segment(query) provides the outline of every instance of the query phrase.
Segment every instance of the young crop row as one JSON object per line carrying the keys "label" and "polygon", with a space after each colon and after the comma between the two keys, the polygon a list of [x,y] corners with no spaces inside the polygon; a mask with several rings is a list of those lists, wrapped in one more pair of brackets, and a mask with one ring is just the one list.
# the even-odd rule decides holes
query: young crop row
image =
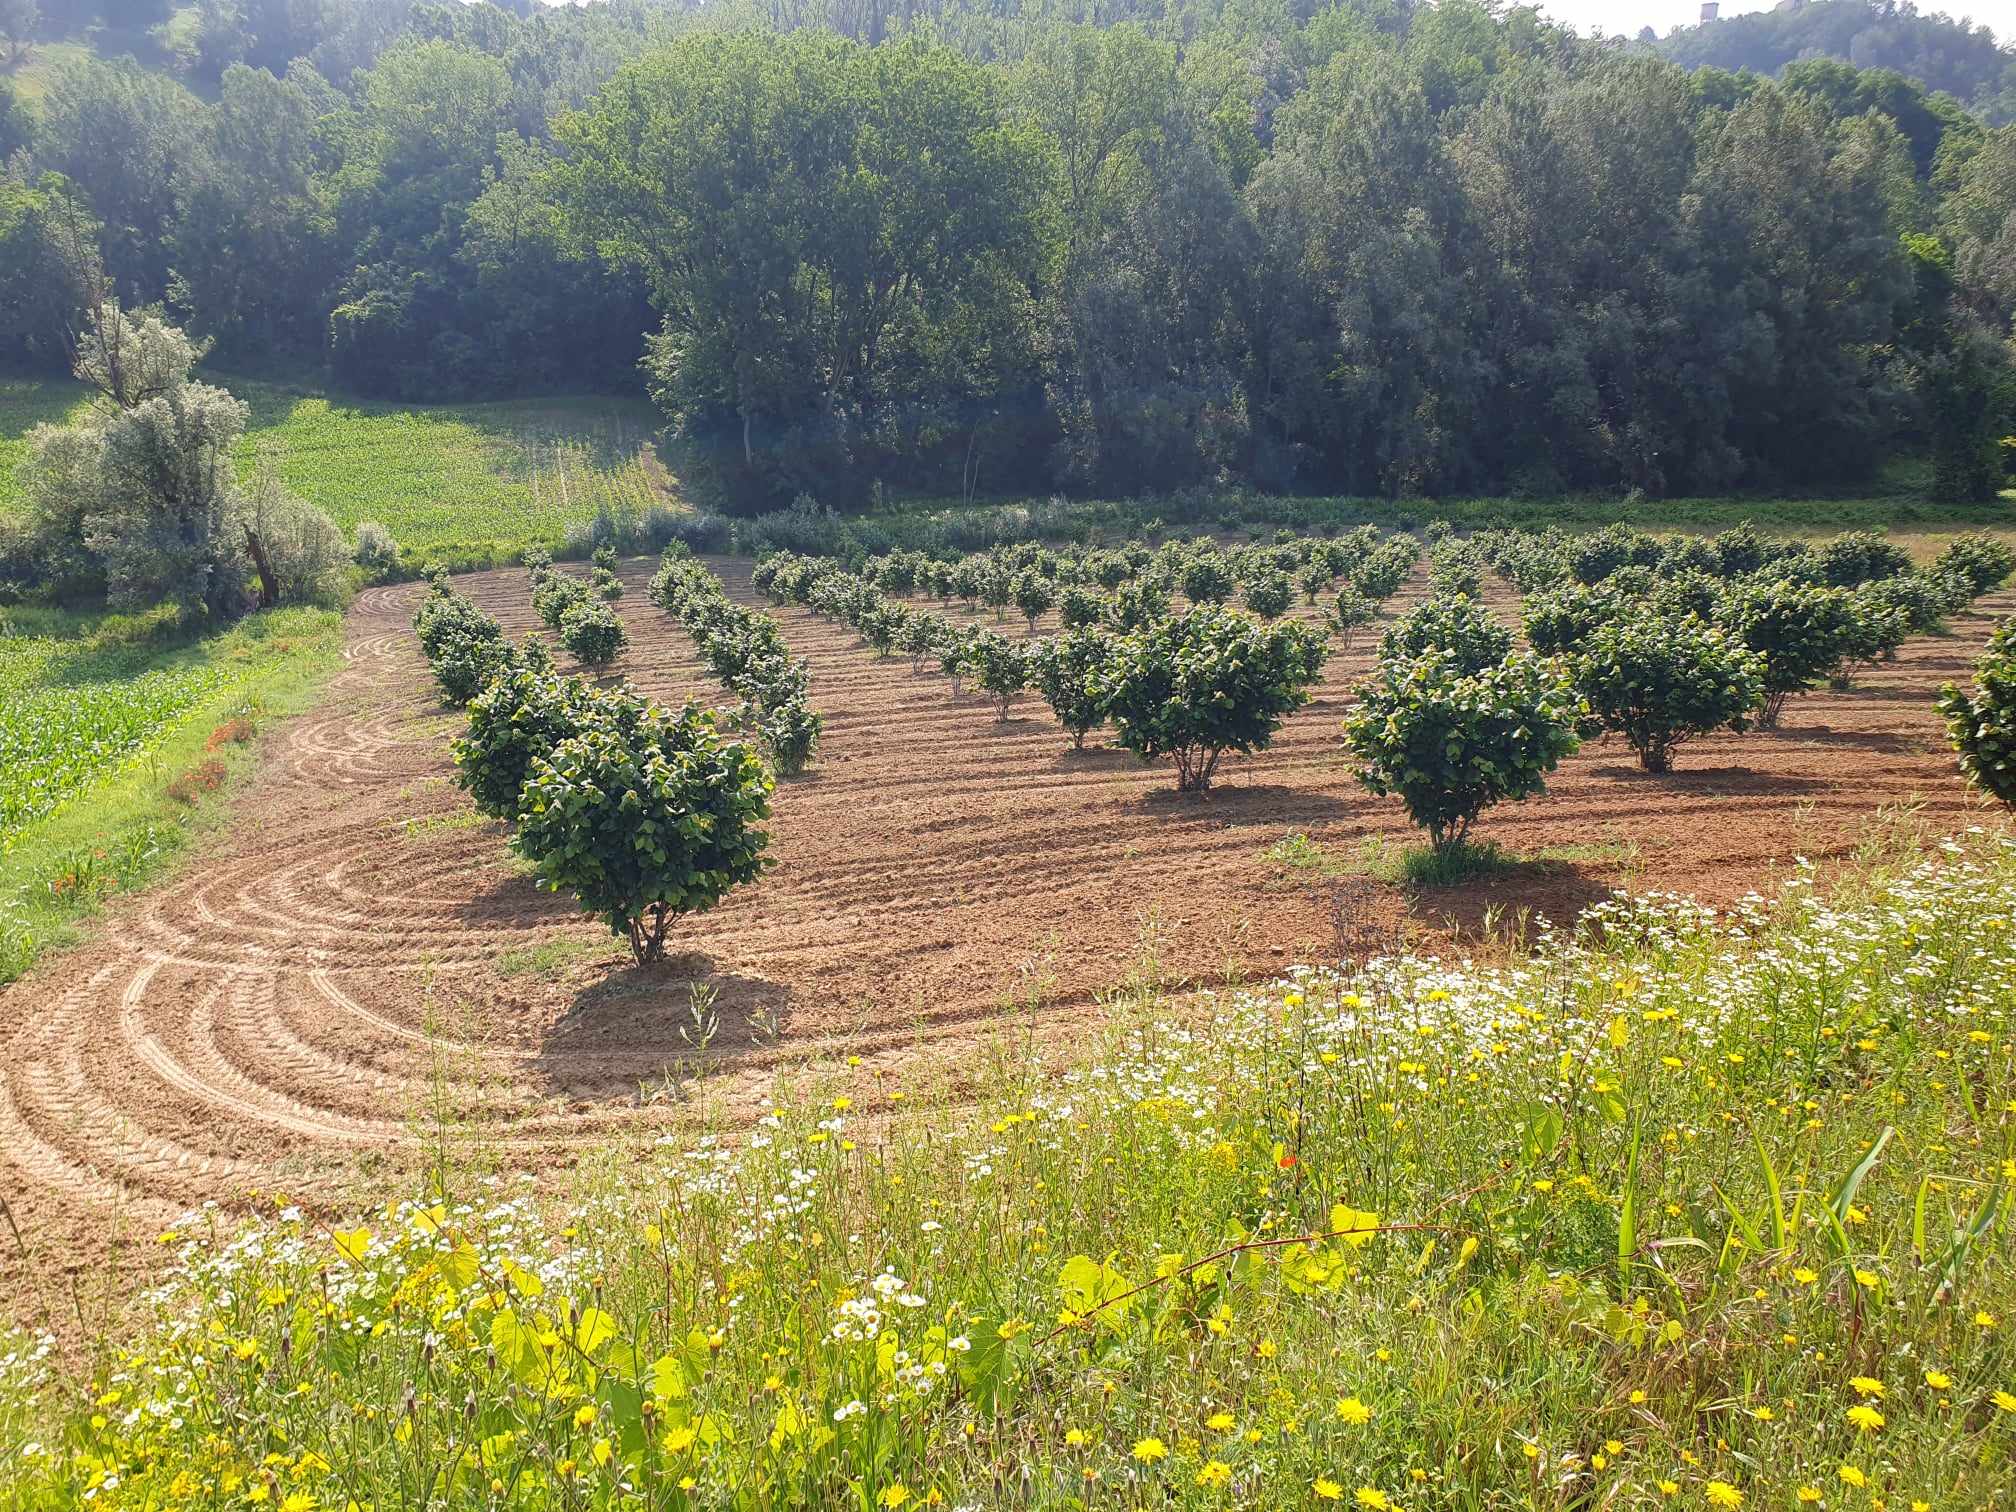
{"label": "young crop row", "polygon": [[1676,899],[1618,900],[1499,966],[1404,958],[1312,971],[1191,1006],[1126,998],[1082,1055],[963,1070],[978,1106],[949,1116],[915,1076],[862,1066],[788,1092],[743,1140],[681,1134],[503,1192],[486,1162],[445,1163],[405,1200],[329,1225],[285,1204],[247,1225],[197,1211],[160,1234],[161,1279],[140,1298],[142,1322],[83,1378],[61,1373],[49,1339],[0,1343],[0,1453],[23,1509],[213,1506],[606,1512],[619,1508],[1236,1508],[1346,1505],[1369,1512],[1502,1508],[1964,1510],[2000,1505],[2016,1475],[2016,1260],[2006,1214],[2016,1177],[2016,852],[1981,835],[1824,902],[1803,872],[1774,905],[1755,899],[1725,917]]}
{"label": "young crop row", "polygon": [[[1762,543],[1722,540],[1693,555],[1612,531],[1610,541],[1555,549],[1531,536],[1438,545],[1431,559],[1431,596],[1386,633],[1376,674],[1359,689],[1344,731],[1368,788],[1399,797],[1441,854],[1462,843],[1484,809],[1544,793],[1547,777],[1584,739],[1607,733],[1626,739],[1647,771],[1666,772],[1680,746],[1714,730],[1776,724],[1788,699],[1824,682],[1845,683],[1851,666],[1893,654],[1909,633],[1926,629],[2009,578],[2016,556],[1986,538],[1961,539],[1925,574],[1875,538],[1842,538],[1815,552],[1744,550]],[[1941,702],[1963,750],[1974,781],[1998,770],[2006,744],[2002,711],[1981,712],[1950,688]],[[1474,601],[1481,559],[1532,587],[1522,609],[1530,652],[1514,652],[1512,633]]]}
{"label": "young crop row", "polygon": [[731,603],[716,577],[681,547],[669,548],[648,590],[651,599],[685,626],[713,673],[745,702],[732,714],[736,722],[754,727],[761,734],[775,771],[784,776],[798,773],[812,757],[824,720],[809,704],[809,672],[804,659],[792,659],[773,619]]}
{"label": "young crop row", "polygon": [[1247,545],[1225,550],[1207,539],[1168,541],[1153,549],[1137,542],[1113,549],[1055,551],[1029,542],[945,560],[906,550],[845,563],[876,587],[896,597],[918,596],[994,609],[999,620],[1011,605],[1029,619],[1032,633],[1040,616],[1056,607],[1067,629],[1107,621],[1124,630],[1165,609],[1178,590],[1192,606],[1224,604],[1238,593],[1245,608],[1265,620],[1287,613],[1298,588],[1310,605],[1344,579],[1376,603],[1390,597],[1411,574],[1419,557],[1419,546],[1408,536],[1385,537],[1368,525],[1339,538],[1281,537],[1269,546]]}
{"label": "young crop row", "polygon": [[[778,602],[795,602],[848,624],[883,656],[899,649],[913,656],[917,668],[934,655],[958,694],[967,679],[994,700],[1003,719],[1013,699],[1034,685],[1078,746],[1090,730],[1111,719],[1118,744],[1147,760],[1171,757],[1182,790],[1207,788],[1224,753],[1264,749],[1287,714],[1306,703],[1327,651],[1323,634],[1299,623],[1265,624],[1208,603],[1171,615],[1167,600],[1141,579],[1121,583],[1110,600],[1088,595],[1089,613],[1067,615],[1067,628],[1054,638],[1022,640],[893,601],[876,583],[828,561],[779,554],[759,563],[751,581]],[[1345,635],[1371,614],[1371,602],[1347,583],[1331,624]]]}
{"label": "young crop row", "polygon": [[629,942],[639,963],[662,959],[667,930],[677,917],[708,908],[767,868],[768,833],[756,826],[767,817],[774,780],[749,746],[720,739],[713,714],[692,701],[670,712],[621,687],[601,688],[581,678],[555,676],[550,656],[534,636],[520,649],[504,643],[496,625],[466,598],[438,579],[415,614],[415,633],[449,696],[471,683],[467,731],[452,746],[460,782],[480,813],[512,825],[512,849],[533,864],[544,887],[569,893]]}

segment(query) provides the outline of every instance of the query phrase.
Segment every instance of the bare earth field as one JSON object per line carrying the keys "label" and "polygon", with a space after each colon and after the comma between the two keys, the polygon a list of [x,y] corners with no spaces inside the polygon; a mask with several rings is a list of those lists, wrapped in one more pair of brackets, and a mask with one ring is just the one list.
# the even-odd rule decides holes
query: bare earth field
{"label": "bare earth field", "polygon": [[[1360,789],[1337,742],[1338,723],[1377,638],[1331,663],[1326,684],[1269,753],[1227,764],[1210,796],[1179,799],[1170,773],[1108,748],[1077,753],[1033,696],[1007,719],[901,656],[879,661],[848,631],[797,608],[774,610],[793,649],[809,658],[826,734],[813,770],[779,787],[770,877],[682,928],[683,953],[650,975],[567,900],[542,894],[453,786],[446,745],[462,716],[441,706],[409,625],[418,585],[368,591],[350,614],[348,664],[319,709],[270,734],[269,760],[229,832],[170,884],[110,908],[92,943],[0,992],[0,1187],[24,1245],[0,1238],[0,1303],[23,1313],[56,1273],[97,1267],[207,1200],[229,1209],[280,1199],[337,1207],[447,1157],[538,1173],[595,1145],[708,1120],[734,1125],[766,1108],[778,1075],[821,1074],[955,1098],[960,1068],[1029,1036],[1058,1043],[1081,1031],[1125,978],[1203,985],[1307,960],[1392,948],[1467,949],[1487,922],[1528,910],[1562,921],[1616,885],[1679,890],[1727,903],[1804,857],[1849,857],[1906,804],[1933,835],[1991,818],[1962,788],[1929,695],[1963,674],[2016,593],[1999,594],[1843,692],[1795,698],[1779,731],[1700,741],[1669,777],[1646,777],[1616,742],[1585,747],[1542,799],[1487,815],[1480,834],[1534,861],[1471,887],[1411,896],[1354,865],[1368,836],[1412,843],[1401,809]],[[643,597],[650,562],[623,568],[632,650],[615,671],[659,697],[721,698],[681,628]],[[522,572],[469,577],[460,584],[515,635],[535,625]],[[1297,833],[1317,842],[1323,864],[1290,868],[1265,853]],[[753,604],[746,561],[712,562],[736,598]],[[694,1027],[695,991],[714,993],[712,1039]]]}

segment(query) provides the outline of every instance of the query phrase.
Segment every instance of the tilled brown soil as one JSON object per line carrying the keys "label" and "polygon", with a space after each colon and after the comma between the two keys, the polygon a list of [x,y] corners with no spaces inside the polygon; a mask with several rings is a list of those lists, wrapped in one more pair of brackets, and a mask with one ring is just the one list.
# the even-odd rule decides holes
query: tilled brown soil
{"label": "tilled brown soil", "polygon": [[[1264,754],[1227,762],[1209,796],[1178,797],[1169,771],[1100,745],[1075,753],[1038,700],[1025,699],[1007,719],[901,656],[879,661],[846,629],[795,607],[774,611],[793,650],[807,657],[827,730],[814,769],[780,785],[772,824],[775,871],[681,931],[676,959],[647,974],[594,922],[538,889],[452,785],[446,746],[461,717],[441,706],[409,626],[417,585],[367,592],[351,612],[346,666],[317,710],[267,735],[269,757],[228,832],[170,884],[112,907],[90,943],[0,993],[0,1188],[26,1243],[0,1259],[0,1311],[41,1312],[61,1271],[94,1266],[198,1204],[288,1200],[340,1206],[457,1150],[533,1172],[570,1162],[584,1147],[704,1118],[733,1123],[768,1105],[780,1076],[823,1065],[844,1076],[928,1074],[942,1096],[979,1062],[996,1032],[1069,1040],[1127,980],[1179,985],[1264,974],[1292,961],[1464,943],[1524,910],[1564,920],[1617,884],[1681,890],[1721,903],[1764,885],[1799,854],[1824,863],[1851,855],[1905,805],[1929,834],[1991,817],[1961,787],[1929,698],[1941,681],[1962,676],[2014,594],[2001,594],[1843,692],[1794,699],[1781,730],[1701,740],[1668,777],[1647,777],[1614,741],[1585,748],[1539,800],[1488,815],[1479,834],[1536,861],[1464,888],[1412,895],[1365,872],[1367,837],[1411,844],[1403,812],[1359,788],[1338,745],[1338,726],[1372,645],[1334,660],[1317,698]],[[720,698],[681,627],[644,599],[648,562],[624,568],[631,651],[614,671],[655,696]],[[474,575],[461,584],[514,635],[535,626],[523,573]],[[1289,866],[1265,853],[1294,834],[1314,841],[1313,865]],[[711,562],[736,598],[754,604],[746,561]]]}

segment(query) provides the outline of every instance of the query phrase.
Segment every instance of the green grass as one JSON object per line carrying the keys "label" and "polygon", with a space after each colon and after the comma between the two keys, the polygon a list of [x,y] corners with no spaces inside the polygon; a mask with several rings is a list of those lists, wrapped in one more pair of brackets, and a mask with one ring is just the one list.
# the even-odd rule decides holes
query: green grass
{"label": "green grass", "polygon": [[1614,865],[1629,873],[1639,860],[1636,846],[1625,842],[1598,842],[1543,847],[1530,853],[1508,851],[1491,840],[1460,842],[1440,852],[1428,845],[1402,846],[1378,836],[1365,836],[1354,854],[1338,854],[1301,833],[1285,837],[1263,851],[1263,859],[1290,870],[1325,877],[1360,875],[1407,887],[1447,887],[1490,876],[1579,865]]}
{"label": "green grass", "polygon": [[290,608],[255,614],[225,633],[201,639],[179,636],[162,616],[78,615],[14,608],[0,613],[0,848],[0,983],[20,976],[45,949],[74,940],[81,925],[111,893],[143,885],[224,811],[220,798],[255,760],[255,747],[229,739],[211,747],[212,732],[227,719],[245,719],[255,731],[265,719],[304,708],[340,657],[341,617],[332,609]]}
{"label": "green grass", "polygon": [[1850,529],[1883,528],[1926,542],[1932,551],[1950,535],[1985,526],[2016,534],[2016,494],[1979,505],[1937,505],[1924,496],[1930,477],[1918,463],[1895,464],[1865,492],[1849,496],[1734,496],[1629,500],[1617,495],[1537,498],[1468,498],[1396,500],[1200,491],[1176,497],[1109,500],[1040,501],[1002,498],[969,504],[938,497],[900,498],[863,517],[863,523],[884,530],[900,544],[978,548],[996,538],[1015,539],[1034,520],[1046,538],[1124,537],[1159,523],[1173,531],[1235,524],[1257,534],[1282,525],[1303,532],[1370,524],[1414,530],[1438,519],[1466,529],[1513,526],[1583,530],[1621,521],[1659,532],[1714,532],[1747,520],[1774,534],[1820,537]]}
{"label": "green grass", "polygon": [[0,521],[20,514],[24,506],[15,478],[16,470],[27,454],[27,435],[38,423],[60,424],[86,402],[87,392],[82,385],[70,381],[0,378]]}
{"label": "green grass", "polygon": [[[156,1290],[70,1369],[29,1336],[0,1350],[0,1454],[24,1508],[209,1506],[513,1508],[1185,1508],[1345,1506],[1489,1512],[1728,1507],[1965,1508],[1992,1505],[2016,1477],[2016,1246],[1996,1215],[2016,1190],[2016,845],[1978,836],[1821,903],[1809,878],[1725,921],[1674,899],[1605,904],[1597,927],[1488,967],[1399,959],[1353,975],[1301,970],[1272,986],[1186,1003],[1127,988],[1062,1063],[1038,1064],[1017,1031],[961,1067],[977,1108],[932,1108],[933,1082],[836,1060],[783,1073],[776,1112],[732,1145],[691,1128],[612,1149],[565,1174],[501,1192],[480,1158],[369,1213],[326,1221],[288,1210],[234,1229],[213,1211],[161,1234]],[[18,1308],[56,1320],[74,1307],[57,1258],[23,1279]]]}
{"label": "green grass", "polygon": [[39,43],[31,48],[25,60],[16,67],[0,71],[0,75],[10,79],[21,99],[39,108],[60,71],[71,63],[85,61],[92,56],[91,48],[81,43],[71,42]]}
{"label": "green grass", "polygon": [[[586,524],[602,509],[630,520],[667,501],[645,457],[658,417],[644,402],[607,397],[570,397],[447,406],[410,405],[343,399],[228,374],[203,374],[247,402],[252,416],[237,459],[243,477],[268,455],[289,488],[322,507],[348,535],[365,519],[385,525],[409,557],[408,569],[430,565],[481,566],[513,559],[529,545],[559,546],[568,526]],[[24,503],[14,474],[33,424],[60,421],[84,400],[83,388],[73,383],[14,380],[0,383],[0,519],[21,513]]]}

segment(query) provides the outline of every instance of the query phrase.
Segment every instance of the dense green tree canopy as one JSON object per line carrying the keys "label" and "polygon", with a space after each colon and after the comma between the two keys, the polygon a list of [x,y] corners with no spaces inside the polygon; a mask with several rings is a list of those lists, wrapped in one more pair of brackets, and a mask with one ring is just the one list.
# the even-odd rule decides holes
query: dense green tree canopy
{"label": "dense green tree canopy", "polygon": [[605,0],[577,7],[370,0],[204,0],[174,18],[149,0],[44,15],[34,36],[82,41],[87,56],[49,67],[42,101],[0,113],[0,242],[0,357],[58,364],[84,269],[100,266],[129,308],[157,301],[227,361],[322,361],[351,389],[430,399],[585,387],[652,392],[700,468],[748,503],[862,501],[878,483],[966,495],[994,489],[1129,492],[1226,483],[1358,493],[1773,490],[1862,479],[1903,450],[1931,454],[1941,494],[1975,498],[1998,485],[1996,441],[2012,429],[2008,346],[2016,310],[2016,127],[2002,126],[2011,55],[1984,33],[1883,0],[1835,0],[1688,29],[1650,48],[1580,40],[1532,12],[1463,0],[1337,0],[1317,6],[981,7],[973,0]]}

